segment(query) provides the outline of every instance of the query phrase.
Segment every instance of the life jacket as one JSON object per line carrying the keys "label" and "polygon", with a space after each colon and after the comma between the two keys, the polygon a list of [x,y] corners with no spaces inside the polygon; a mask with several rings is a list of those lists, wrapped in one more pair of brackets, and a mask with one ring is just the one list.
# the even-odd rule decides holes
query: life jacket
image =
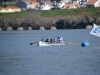
{"label": "life jacket", "polygon": [[63,42],[63,37],[61,36],[59,36],[58,39],[59,42]]}
{"label": "life jacket", "polygon": [[55,38],[53,42],[57,42],[57,40]]}

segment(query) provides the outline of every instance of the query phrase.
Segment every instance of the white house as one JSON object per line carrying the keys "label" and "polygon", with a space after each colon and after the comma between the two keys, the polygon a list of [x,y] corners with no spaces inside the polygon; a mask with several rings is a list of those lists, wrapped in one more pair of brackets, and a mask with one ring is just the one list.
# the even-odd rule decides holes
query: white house
{"label": "white house", "polygon": [[73,4],[74,3],[77,3],[81,5],[84,4],[85,4],[90,0],[71,0]]}
{"label": "white house", "polygon": [[44,2],[40,2],[38,6],[39,10],[51,10],[53,7],[53,3],[50,1],[46,1]]}
{"label": "white house", "polygon": [[100,7],[100,0],[90,0],[86,3],[86,7],[90,8],[91,7]]}
{"label": "white house", "polygon": [[51,10],[53,8],[51,7],[47,4],[45,2],[45,4],[40,6],[40,10]]}
{"label": "white house", "polygon": [[85,8],[86,7],[86,3],[90,0],[70,0],[69,4],[70,3],[71,3],[75,4],[81,8]]}

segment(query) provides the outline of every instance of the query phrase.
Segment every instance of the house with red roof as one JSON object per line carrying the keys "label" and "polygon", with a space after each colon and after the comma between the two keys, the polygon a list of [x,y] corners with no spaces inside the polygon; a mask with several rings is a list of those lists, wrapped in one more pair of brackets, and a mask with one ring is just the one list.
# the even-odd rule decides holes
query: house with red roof
{"label": "house with red roof", "polygon": [[78,5],[74,4],[65,4],[62,9],[75,9],[80,8]]}
{"label": "house with red roof", "polygon": [[0,7],[0,12],[3,13],[8,13],[17,12],[21,12],[21,9],[15,6],[7,6],[9,7],[1,8]]}
{"label": "house with red roof", "polygon": [[21,9],[19,7],[13,6],[9,6],[4,8],[7,12],[21,12]]}
{"label": "house with red roof", "polygon": [[86,3],[86,7],[90,8],[93,7],[100,7],[100,0],[90,0]]}

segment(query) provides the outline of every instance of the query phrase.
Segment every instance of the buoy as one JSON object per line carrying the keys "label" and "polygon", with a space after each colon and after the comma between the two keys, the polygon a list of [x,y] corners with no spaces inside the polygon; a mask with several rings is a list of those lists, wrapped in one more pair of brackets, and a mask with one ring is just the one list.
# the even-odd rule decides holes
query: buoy
{"label": "buoy", "polygon": [[89,45],[89,43],[84,41],[85,42],[82,42],[81,46],[84,47],[90,46]]}

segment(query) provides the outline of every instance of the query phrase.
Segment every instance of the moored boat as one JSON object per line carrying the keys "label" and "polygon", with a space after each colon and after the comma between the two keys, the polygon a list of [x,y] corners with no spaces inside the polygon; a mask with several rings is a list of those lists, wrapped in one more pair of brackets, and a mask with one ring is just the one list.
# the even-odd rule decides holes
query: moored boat
{"label": "moored boat", "polygon": [[55,43],[45,42],[39,41],[39,46],[48,46],[59,45],[66,45],[67,43],[67,42]]}

